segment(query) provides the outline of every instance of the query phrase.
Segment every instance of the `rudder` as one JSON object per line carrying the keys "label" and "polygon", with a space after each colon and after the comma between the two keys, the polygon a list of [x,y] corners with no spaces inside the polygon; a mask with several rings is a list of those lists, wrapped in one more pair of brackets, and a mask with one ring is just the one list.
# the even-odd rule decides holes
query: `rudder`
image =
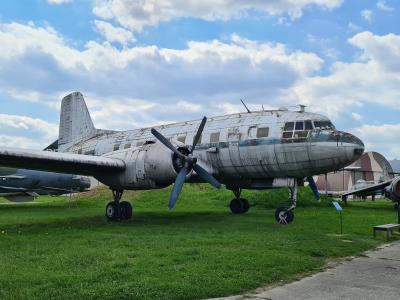
{"label": "rudder", "polygon": [[96,131],[85,102],[83,96],[80,92],[73,92],[62,99],[60,118],[58,148],[61,152],[66,150],[75,144],[95,134]]}

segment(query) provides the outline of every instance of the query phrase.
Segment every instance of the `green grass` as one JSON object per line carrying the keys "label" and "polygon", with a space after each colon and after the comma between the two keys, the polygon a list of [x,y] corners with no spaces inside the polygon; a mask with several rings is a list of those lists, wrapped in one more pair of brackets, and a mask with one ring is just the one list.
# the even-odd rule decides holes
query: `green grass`
{"label": "green grass", "polygon": [[124,198],[134,202],[134,219],[116,224],[109,222],[104,218],[104,208],[112,194],[106,190],[100,190],[76,197],[72,203],[63,197],[42,197],[39,204],[0,204],[0,299],[7,299],[195,299],[230,295],[247,291],[265,284],[290,281],[305,273],[317,271],[324,267],[327,259],[358,254],[385,241],[371,239],[372,225],[395,222],[396,218],[392,203],[387,201],[354,203],[344,210],[344,235],[340,237],[338,215],[327,198],[317,205],[308,189],[300,189],[299,207],[295,212],[295,222],[288,226],[277,225],[274,219],[274,208],[288,197],[284,189],[265,192],[254,192],[244,191],[243,196],[249,199],[253,207],[246,215],[231,215],[227,206],[233,197],[229,190],[216,191],[205,185],[186,185],[175,210],[170,212],[166,209],[170,189],[163,190],[125,193]]}

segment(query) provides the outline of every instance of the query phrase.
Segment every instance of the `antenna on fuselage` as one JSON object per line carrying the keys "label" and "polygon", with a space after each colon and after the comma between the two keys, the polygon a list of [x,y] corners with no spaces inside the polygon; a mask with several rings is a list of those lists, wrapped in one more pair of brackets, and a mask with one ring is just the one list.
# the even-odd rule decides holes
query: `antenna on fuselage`
{"label": "antenna on fuselage", "polygon": [[242,99],[240,99],[240,100],[246,109],[248,113],[252,113],[251,112]]}

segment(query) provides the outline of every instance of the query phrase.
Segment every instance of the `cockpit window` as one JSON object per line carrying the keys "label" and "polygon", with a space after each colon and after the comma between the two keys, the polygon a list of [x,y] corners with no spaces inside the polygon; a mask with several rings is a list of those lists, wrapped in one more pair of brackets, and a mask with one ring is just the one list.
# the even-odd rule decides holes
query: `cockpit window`
{"label": "cockpit window", "polygon": [[304,129],[304,125],[303,121],[297,121],[295,127],[296,132],[298,130],[302,130]]}
{"label": "cockpit window", "polygon": [[329,121],[314,121],[314,127],[317,129],[334,129],[334,128],[333,124]]}
{"label": "cockpit window", "polygon": [[294,122],[287,122],[286,124],[285,122],[284,131],[289,131],[294,129]]}
{"label": "cockpit window", "polygon": [[305,123],[305,130],[311,130],[313,129],[312,122],[311,120],[306,120]]}

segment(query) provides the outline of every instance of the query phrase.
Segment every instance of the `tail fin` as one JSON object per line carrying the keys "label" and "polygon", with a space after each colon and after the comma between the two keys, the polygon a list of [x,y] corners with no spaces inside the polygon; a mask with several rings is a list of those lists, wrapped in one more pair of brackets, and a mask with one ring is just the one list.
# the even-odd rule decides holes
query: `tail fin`
{"label": "tail fin", "polygon": [[61,152],[66,150],[75,144],[95,134],[96,130],[93,124],[85,102],[83,96],[80,92],[73,92],[62,99],[60,119],[59,134],[58,147]]}

